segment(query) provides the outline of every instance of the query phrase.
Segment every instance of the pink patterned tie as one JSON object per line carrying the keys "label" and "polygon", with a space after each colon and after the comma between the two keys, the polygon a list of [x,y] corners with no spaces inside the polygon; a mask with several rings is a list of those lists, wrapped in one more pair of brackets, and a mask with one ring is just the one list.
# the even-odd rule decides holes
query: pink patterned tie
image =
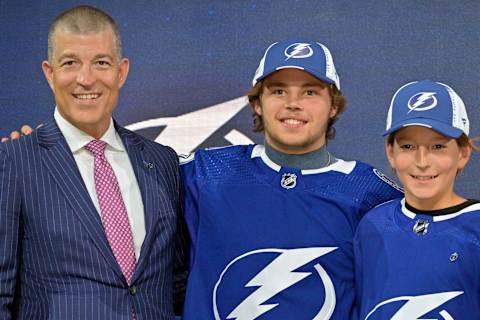
{"label": "pink patterned tie", "polygon": [[130,226],[125,205],[123,201],[117,179],[111,166],[105,157],[104,153],[106,146],[105,142],[98,140],[93,140],[84,147],[94,155],[94,181],[101,212],[101,217],[105,232],[107,238],[114,255],[128,284],[130,285],[135,268],[135,256],[132,232]]}

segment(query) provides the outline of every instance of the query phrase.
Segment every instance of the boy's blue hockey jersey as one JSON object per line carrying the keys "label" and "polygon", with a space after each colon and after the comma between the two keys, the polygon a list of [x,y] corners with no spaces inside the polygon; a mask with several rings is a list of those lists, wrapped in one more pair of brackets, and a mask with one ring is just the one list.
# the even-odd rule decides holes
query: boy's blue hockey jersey
{"label": "boy's blue hockey jersey", "polygon": [[367,214],[358,227],[354,243],[359,315],[361,320],[374,319],[410,320],[419,319],[480,319],[480,203],[472,204],[456,212],[436,216],[413,213],[406,208],[404,199],[397,199],[376,208]]}
{"label": "boy's blue hockey jersey", "polygon": [[301,171],[293,168],[281,168],[268,159],[261,144],[197,151],[192,159],[184,159],[182,167],[186,192],[185,214],[192,241],[191,266],[183,319],[284,319],[350,319],[354,299],[353,238],[358,222],[365,212],[376,205],[402,195],[392,184],[373,168],[363,163],[338,160],[327,168]]}

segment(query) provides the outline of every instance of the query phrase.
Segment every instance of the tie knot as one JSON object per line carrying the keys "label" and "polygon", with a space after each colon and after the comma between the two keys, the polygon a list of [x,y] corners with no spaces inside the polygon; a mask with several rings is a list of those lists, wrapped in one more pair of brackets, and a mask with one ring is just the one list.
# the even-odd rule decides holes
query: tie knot
{"label": "tie knot", "polygon": [[106,142],[99,140],[95,140],[97,139],[93,140],[86,145],[85,144],[85,149],[92,153],[96,158],[99,155],[103,155],[106,147]]}

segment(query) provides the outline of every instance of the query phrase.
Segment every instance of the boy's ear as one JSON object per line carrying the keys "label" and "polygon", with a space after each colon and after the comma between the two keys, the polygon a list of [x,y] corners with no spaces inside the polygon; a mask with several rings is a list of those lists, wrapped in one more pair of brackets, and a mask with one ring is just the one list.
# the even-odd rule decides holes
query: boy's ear
{"label": "boy's ear", "polygon": [[385,152],[389,163],[391,168],[394,170],[396,169],[394,157],[393,144],[391,144],[387,142],[385,142]]}
{"label": "boy's ear", "polygon": [[329,117],[330,119],[334,118],[337,114],[338,110],[338,107],[336,105],[332,105],[331,109],[330,110]]}
{"label": "boy's ear", "polygon": [[472,151],[472,146],[470,145],[462,147],[461,148],[460,146],[458,170],[460,171],[464,169],[468,162],[470,158]]}
{"label": "boy's ear", "polygon": [[262,109],[260,99],[256,99],[252,104],[256,114],[259,114],[257,115],[262,116]]}

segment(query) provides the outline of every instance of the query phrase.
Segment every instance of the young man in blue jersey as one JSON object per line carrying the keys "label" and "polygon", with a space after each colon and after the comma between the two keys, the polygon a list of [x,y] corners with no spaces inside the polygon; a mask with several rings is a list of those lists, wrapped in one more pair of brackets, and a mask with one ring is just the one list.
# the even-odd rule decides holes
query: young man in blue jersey
{"label": "young man in blue jersey", "polygon": [[359,319],[477,319],[480,315],[480,201],[466,199],[454,191],[455,178],[467,164],[472,150],[472,141],[468,138],[469,122],[464,104],[458,95],[447,85],[430,81],[419,81],[406,84],[397,91],[393,98],[388,112],[386,152],[389,161],[404,186],[405,197],[376,207],[360,222],[354,241]]}
{"label": "young man in blue jersey", "polygon": [[383,202],[401,196],[400,191],[372,167],[357,161],[345,161],[334,156],[326,148],[327,140],[334,137],[333,124],[345,107],[345,100],[341,94],[339,79],[329,50],[323,44],[306,40],[293,40],[271,44],[266,51],[255,74],[249,99],[254,112],[254,130],[265,132],[265,145],[236,146],[198,151],[183,161],[182,170],[186,193],[185,214],[192,242],[191,253],[191,266],[183,319],[353,319],[354,285],[353,236],[359,221],[366,211]]}

